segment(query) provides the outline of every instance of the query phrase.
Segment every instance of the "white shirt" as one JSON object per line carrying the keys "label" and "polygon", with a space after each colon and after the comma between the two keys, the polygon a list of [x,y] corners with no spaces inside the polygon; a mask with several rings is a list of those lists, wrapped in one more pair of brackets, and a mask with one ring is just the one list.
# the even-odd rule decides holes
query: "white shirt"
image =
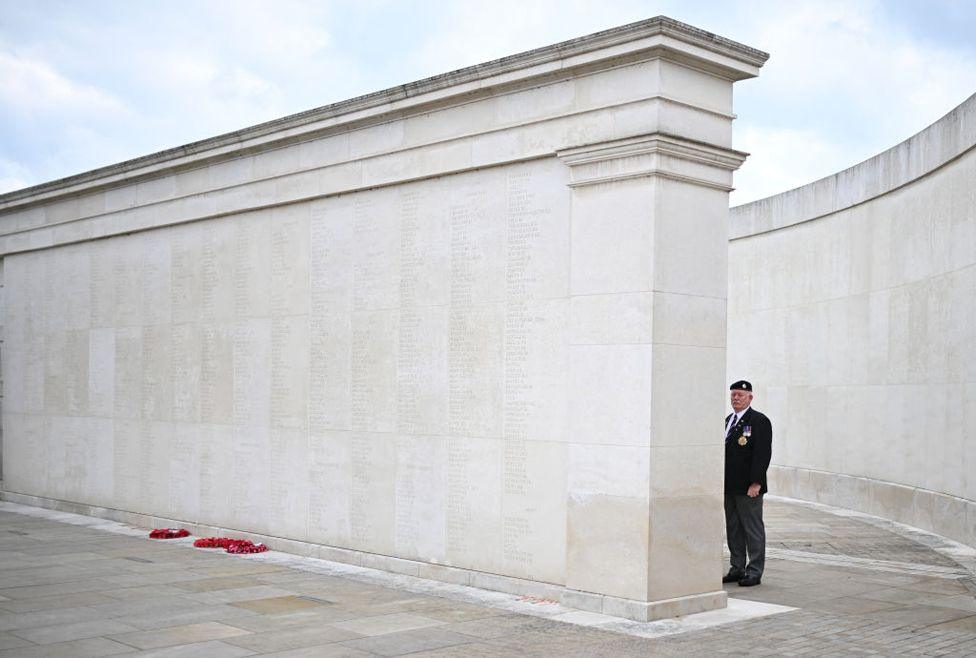
{"label": "white shirt", "polygon": [[726,435],[731,428],[752,406],[745,408],[741,413],[734,412],[730,418],[729,422],[726,427]]}

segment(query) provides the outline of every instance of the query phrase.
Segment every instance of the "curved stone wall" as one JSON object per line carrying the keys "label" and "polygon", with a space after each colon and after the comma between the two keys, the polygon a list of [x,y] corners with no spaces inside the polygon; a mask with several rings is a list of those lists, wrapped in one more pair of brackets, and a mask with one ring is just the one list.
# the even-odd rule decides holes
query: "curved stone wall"
{"label": "curved stone wall", "polygon": [[729,258],[728,379],[749,378],[755,383],[755,406],[772,416],[775,432],[771,492],[870,512],[976,545],[976,94],[940,120],[899,145],[848,170],[785,193],[732,209]]}

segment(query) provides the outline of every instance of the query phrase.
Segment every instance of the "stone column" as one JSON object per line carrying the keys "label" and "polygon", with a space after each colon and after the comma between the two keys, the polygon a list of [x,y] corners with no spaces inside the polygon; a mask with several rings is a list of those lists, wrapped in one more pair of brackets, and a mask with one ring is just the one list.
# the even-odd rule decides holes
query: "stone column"
{"label": "stone column", "polygon": [[571,170],[571,443],[568,454],[567,604],[643,621],[725,607],[727,597],[721,586],[723,452],[720,428],[726,397],[725,367],[728,209],[732,173],[747,155],[731,149],[731,85],[743,72],[699,71],[667,58],[661,59],[660,96],[667,99],[680,91],[685,97],[681,103],[666,102],[657,120],[660,131],[561,150],[559,157]]}

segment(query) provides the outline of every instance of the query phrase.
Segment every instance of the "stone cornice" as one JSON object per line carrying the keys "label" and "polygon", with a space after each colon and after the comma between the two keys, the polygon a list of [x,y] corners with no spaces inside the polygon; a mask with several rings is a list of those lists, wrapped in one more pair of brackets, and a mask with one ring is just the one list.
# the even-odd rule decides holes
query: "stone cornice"
{"label": "stone cornice", "polygon": [[91,171],[0,195],[0,212],[60,198],[124,184],[313,138],[395,119],[516,89],[548,83],[587,70],[613,67],[624,61],[666,58],[730,80],[753,77],[769,56],[765,53],[674,20],[660,16],[380,91]]}
{"label": "stone cornice", "polygon": [[584,186],[650,176],[659,176],[728,191],[732,190],[730,174],[744,162],[748,154],[738,151],[663,133],[655,134],[560,150],[557,155],[571,170],[570,187]]}

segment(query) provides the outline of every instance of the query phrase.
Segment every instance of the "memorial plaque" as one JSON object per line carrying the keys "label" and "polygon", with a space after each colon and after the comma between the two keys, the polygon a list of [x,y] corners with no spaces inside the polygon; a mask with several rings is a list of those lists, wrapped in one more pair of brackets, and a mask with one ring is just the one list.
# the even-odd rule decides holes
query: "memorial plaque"
{"label": "memorial plaque", "polygon": [[234,245],[233,296],[235,317],[241,320],[270,317],[270,308],[271,218],[273,214],[269,211],[259,211],[240,216],[234,220],[233,225],[236,230],[236,237]]}
{"label": "memorial plaque", "polygon": [[[288,537],[304,541],[307,537],[308,508],[309,504],[308,471],[309,457],[307,430],[292,428],[289,429],[274,428],[270,432],[270,455],[268,475],[268,506],[269,520],[273,520],[275,528],[285,533]],[[246,496],[259,495],[261,491],[246,492]]]}
{"label": "memorial plaque", "polygon": [[234,328],[231,324],[204,324],[200,326],[201,334],[200,369],[200,418],[202,422],[218,424],[231,424],[233,416],[233,396]]}
{"label": "memorial plaque", "polygon": [[456,566],[498,573],[501,566],[501,547],[502,525],[501,521],[502,487],[501,477],[502,441],[470,437],[451,437],[448,442],[446,533],[447,564]]}
{"label": "memorial plaque", "polygon": [[395,487],[396,458],[395,453],[395,440],[392,435],[386,434],[356,432],[352,434],[349,447],[349,473],[350,477],[349,498],[350,548],[392,555],[394,548]]}
{"label": "memorial plaque", "polygon": [[171,329],[171,340],[170,367],[173,391],[173,406],[172,417],[174,421],[191,422],[199,422],[201,418],[201,383],[203,355],[203,332],[200,324],[174,324]]}
{"label": "memorial plaque", "polygon": [[174,518],[183,519],[201,519],[200,510],[201,498],[200,494],[201,486],[201,449],[200,438],[201,426],[197,423],[176,422],[173,429],[172,442],[172,450],[168,460],[169,490],[169,508]]}
{"label": "memorial plaque", "polygon": [[307,350],[308,340],[308,323],[307,316],[285,316],[273,318],[271,322],[270,361],[271,365],[270,380],[270,418],[272,427],[283,428],[307,428],[307,404],[308,370]]}
{"label": "memorial plaque", "polygon": [[110,328],[99,328],[88,331],[88,400],[87,404],[88,412],[93,416],[103,418],[112,418],[114,414],[115,356],[115,330]]}
{"label": "memorial plaque", "polygon": [[114,417],[124,419],[137,419],[141,417],[142,407],[142,359],[143,355],[141,327],[119,327],[115,333],[114,402]]}
{"label": "memorial plaque", "polygon": [[441,437],[400,437],[396,442],[395,529],[396,554],[404,557],[439,563],[443,562],[446,555],[447,503],[447,440]]}
{"label": "memorial plaque", "polygon": [[168,420],[172,418],[173,404],[173,373],[171,367],[172,361],[171,330],[169,325],[152,325],[143,328],[141,345],[142,349],[141,361],[142,375],[141,404],[142,408],[140,417],[147,420]]}
{"label": "memorial plaque", "polygon": [[316,430],[349,430],[352,426],[351,364],[352,352],[352,261],[354,257],[352,246],[352,204],[347,197],[314,203],[311,208],[310,241],[311,257],[310,262],[309,411],[309,425]]}
{"label": "memorial plaque", "polygon": [[90,248],[89,285],[90,293],[89,297],[91,306],[90,313],[92,327],[114,327],[116,314],[116,293],[113,281],[115,266],[110,246],[105,242],[93,244]]}
{"label": "memorial plaque", "polygon": [[232,456],[232,465],[230,476],[231,518],[234,527],[251,529],[256,532],[269,533],[273,532],[275,517],[272,513],[273,502],[272,497],[272,449],[271,432],[266,424],[262,426],[235,426],[233,430]]}
{"label": "memorial plaque", "polygon": [[237,296],[235,260],[237,243],[235,227],[231,220],[221,219],[204,225],[200,232],[201,243],[200,248],[200,314],[203,321],[210,323],[223,323],[231,321],[235,316]]}
{"label": "memorial plaque", "polygon": [[309,496],[308,519],[308,540],[328,545],[346,547],[351,546],[351,452],[352,432],[342,432],[312,431],[309,436],[309,469],[308,486]]}
{"label": "memorial plaque", "polygon": [[171,240],[168,234],[172,230],[166,230],[157,233],[141,234],[130,239],[134,242],[142,260],[138,285],[140,309],[139,314],[139,322],[144,325],[167,325],[171,323],[172,286],[171,273]]}
{"label": "memorial plaque", "polygon": [[271,419],[272,321],[266,317],[248,320],[239,320],[234,326],[233,347],[233,424],[238,425],[269,428]]}

